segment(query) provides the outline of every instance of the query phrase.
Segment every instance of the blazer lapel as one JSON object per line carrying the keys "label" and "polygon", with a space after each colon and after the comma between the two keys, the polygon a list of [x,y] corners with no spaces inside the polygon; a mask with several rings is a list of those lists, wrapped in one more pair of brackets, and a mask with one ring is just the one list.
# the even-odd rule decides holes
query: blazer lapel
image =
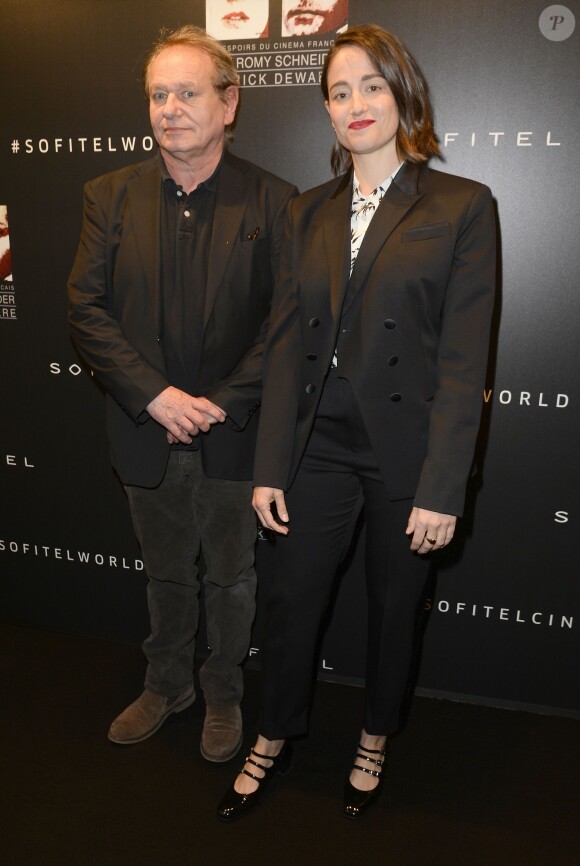
{"label": "blazer lapel", "polygon": [[421,168],[418,164],[405,163],[391,184],[372,219],[366,232],[355,263],[348,287],[345,309],[349,306],[363,284],[380,251],[393,231],[411,209],[424,195],[417,190]]}
{"label": "blazer lapel", "polygon": [[128,196],[132,217],[135,237],[146,283],[157,328],[161,327],[160,259],[160,209],[161,181],[156,160],[151,160],[143,172],[130,179],[127,184]]}
{"label": "blazer lapel", "polygon": [[336,319],[339,315],[348,282],[350,257],[350,214],[352,198],[352,172],[348,172],[342,179],[338,187],[331,197],[324,203],[321,214],[330,285],[330,299],[332,316]]}
{"label": "blazer lapel", "polygon": [[236,244],[240,226],[248,203],[248,193],[246,177],[233,163],[226,150],[219,174],[208,263],[208,277],[205,295],[204,314],[204,329],[212,313],[220,285]]}

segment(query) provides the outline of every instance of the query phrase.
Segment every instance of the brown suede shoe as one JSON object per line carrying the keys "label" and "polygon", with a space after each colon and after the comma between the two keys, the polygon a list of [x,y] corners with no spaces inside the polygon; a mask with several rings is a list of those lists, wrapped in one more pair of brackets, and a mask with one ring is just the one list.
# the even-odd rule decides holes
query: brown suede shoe
{"label": "brown suede shoe", "polygon": [[148,738],[158,730],[169,715],[183,711],[195,701],[195,694],[193,684],[187,691],[178,696],[169,698],[146,690],[113,721],[108,733],[108,739],[115,743],[125,745],[138,743]]}
{"label": "brown suede shoe", "polygon": [[242,729],[242,719],[240,706],[230,707],[207,706],[200,748],[202,756],[209,761],[221,763],[229,760],[235,756],[241,747],[243,738]]}

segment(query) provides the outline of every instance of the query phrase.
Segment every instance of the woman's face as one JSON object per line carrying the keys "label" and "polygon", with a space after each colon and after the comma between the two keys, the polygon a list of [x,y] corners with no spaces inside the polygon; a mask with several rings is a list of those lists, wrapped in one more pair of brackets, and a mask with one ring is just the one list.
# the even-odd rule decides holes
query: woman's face
{"label": "woman's face", "polygon": [[219,40],[234,40],[246,38],[250,39],[268,35],[269,0],[206,0],[206,30],[210,35]]}
{"label": "woman's face", "polygon": [[393,95],[385,79],[372,63],[363,49],[356,46],[348,45],[340,49],[330,62],[327,79],[329,96],[326,105],[339,142],[352,154],[355,162],[357,156],[375,155],[379,159],[384,160],[386,173],[396,168],[400,161],[397,154],[396,135],[399,124],[399,115]]}

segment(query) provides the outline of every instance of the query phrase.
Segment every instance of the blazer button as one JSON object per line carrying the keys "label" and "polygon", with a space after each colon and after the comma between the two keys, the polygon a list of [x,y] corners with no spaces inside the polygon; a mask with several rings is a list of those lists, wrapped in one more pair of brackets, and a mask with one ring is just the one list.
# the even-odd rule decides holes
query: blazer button
{"label": "blazer button", "polygon": [[306,356],[306,358],[310,361],[314,361],[318,359],[318,355],[315,353],[308,353]]}
{"label": "blazer button", "polygon": [[307,385],[305,390],[307,394],[311,394],[315,392],[316,388],[315,384],[311,383]]}
{"label": "blazer button", "polygon": [[390,400],[393,402],[397,402],[401,401],[402,397],[400,393],[394,393],[390,395]]}
{"label": "blazer button", "polygon": [[389,318],[385,319],[384,324],[385,328],[390,329],[394,329],[396,326],[396,322],[392,319]]}
{"label": "blazer button", "polygon": [[319,326],[320,323],[318,317],[314,317],[310,319],[308,324],[311,328],[315,328]]}
{"label": "blazer button", "polygon": [[398,356],[394,355],[388,359],[388,365],[390,366],[394,366],[398,363],[399,359]]}

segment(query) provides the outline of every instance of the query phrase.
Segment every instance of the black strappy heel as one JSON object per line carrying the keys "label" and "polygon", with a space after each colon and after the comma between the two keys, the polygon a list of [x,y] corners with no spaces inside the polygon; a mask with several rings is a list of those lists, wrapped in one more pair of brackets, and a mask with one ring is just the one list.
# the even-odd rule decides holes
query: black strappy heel
{"label": "black strappy heel", "polygon": [[[363,773],[367,773],[378,779],[378,784],[372,790],[366,791],[360,790],[354,787],[348,777],[345,785],[343,801],[344,807],[344,814],[351,819],[359,819],[373,802],[378,799],[383,783],[383,775],[382,771],[385,761],[386,749],[368,749],[359,744],[354,763],[352,768]],[[372,766],[359,766],[357,760],[365,761]]]}
{"label": "black strappy heel", "polygon": [[[265,772],[263,777],[255,775],[243,767],[240,772],[248,776],[258,782],[258,787],[255,792],[248,794],[243,794],[236,791],[233,784],[220,803],[217,810],[218,818],[223,821],[228,821],[241,816],[255,806],[266,785],[275,774],[285,775],[291,769],[292,751],[292,745],[286,741],[279,754],[275,757],[259,754],[252,747],[245,763],[249,763]],[[253,759],[253,757],[262,760],[272,760],[272,765],[268,767]]]}

